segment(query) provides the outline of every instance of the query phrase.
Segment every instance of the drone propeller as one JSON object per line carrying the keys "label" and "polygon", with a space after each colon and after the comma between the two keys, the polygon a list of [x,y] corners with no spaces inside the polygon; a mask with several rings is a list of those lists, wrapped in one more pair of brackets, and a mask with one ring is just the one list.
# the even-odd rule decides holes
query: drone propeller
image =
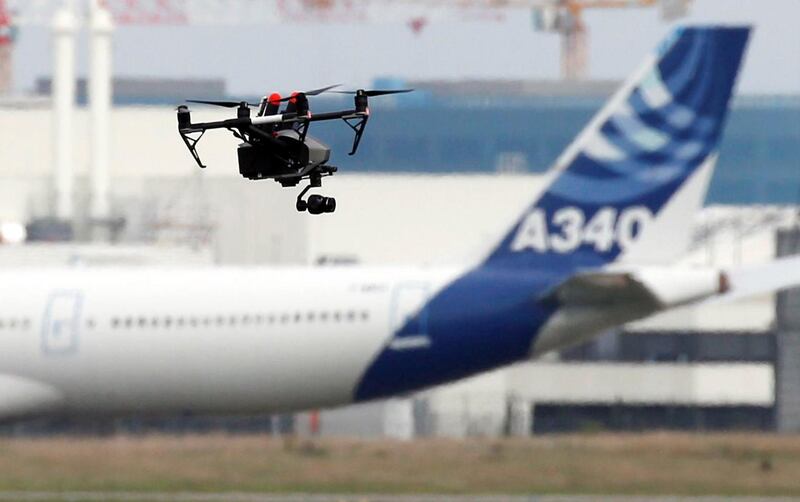
{"label": "drone propeller", "polygon": [[298,94],[302,94],[306,96],[315,96],[321,94],[330,90],[337,87],[342,86],[339,84],[333,85],[309,91],[304,91],[298,92],[278,100],[282,102],[289,101],[293,98]]}
{"label": "drone propeller", "polygon": [[[211,105],[229,108],[236,108],[242,106],[249,106],[256,107],[260,104],[255,104],[244,101],[229,101],[207,100],[187,100],[187,102]],[[321,94],[341,85],[342,84],[336,84],[334,85],[328,86],[321,88],[308,91],[299,92],[281,99],[277,101],[284,102],[289,101],[297,96],[295,94],[303,94],[306,96],[315,96]]]}
{"label": "drone propeller", "polygon": [[360,95],[364,95],[368,97],[373,97],[378,96],[395,94],[406,93],[414,91],[414,89],[383,90],[365,90],[361,89],[356,91],[333,91],[331,92],[342,94]]}
{"label": "drone propeller", "polygon": [[218,106],[229,108],[234,108],[242,106],[259,106],[243,101],[224,101],[202,100],[187,100],[187,102],[203,104]]}

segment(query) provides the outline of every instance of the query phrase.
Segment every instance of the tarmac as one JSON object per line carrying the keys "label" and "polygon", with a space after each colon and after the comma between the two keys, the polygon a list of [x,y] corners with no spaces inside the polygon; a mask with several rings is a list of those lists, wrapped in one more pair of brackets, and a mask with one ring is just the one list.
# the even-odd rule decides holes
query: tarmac
{"label": "tarmac", "polygon": [[288,494],[230,493],[153,492],[0,492],[0,501],[39,502],[98,502],[102,501],[115,502],[591,502],[721,502],[725,501],[746,502],[774,502],[793,501],[798,499],[789,497],[745,497],[713,496],[692,497],[678,496],[613,496],[591,495],[531,495],[527,496],[477,495],[428,495],[424,494],[404,495],[320,494]]}

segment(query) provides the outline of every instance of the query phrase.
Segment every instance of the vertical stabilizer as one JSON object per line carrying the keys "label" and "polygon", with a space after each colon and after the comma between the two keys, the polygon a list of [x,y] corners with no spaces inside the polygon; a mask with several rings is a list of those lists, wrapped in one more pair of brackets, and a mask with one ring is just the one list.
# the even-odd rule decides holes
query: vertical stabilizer
{"label": "vertical stabilizer", "polygon": [[551,172],[548,187],[513,226],[487,260],[486,266],[513,267],[533,267],[568,271],[578,268],[598,267],[617,261],[644,263],[665,263],[686,251],[692,226],[691,217],[702,205],[716,160],[718,146],[736,79],[750,33],[749,27],[714,27],[678,28],[608,102],[559,158]]}

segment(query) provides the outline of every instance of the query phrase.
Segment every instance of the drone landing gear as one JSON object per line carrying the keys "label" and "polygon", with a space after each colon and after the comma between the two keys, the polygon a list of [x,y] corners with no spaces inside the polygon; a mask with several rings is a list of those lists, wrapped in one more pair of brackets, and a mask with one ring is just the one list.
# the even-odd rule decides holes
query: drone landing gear
{"label": "drone landing gear", "polygon": [[310,177],[310,184],[301,191],[297,198],[296,209],[300,212],[308,211],[311,215],[317,215],[325,213],[333,213],[336,208],[336,202],[335,198],[315,194],[309,196],[307,201],[303,200],[303,196],[312,188],[316,188],[321,187],[321,177],[318,173]]}

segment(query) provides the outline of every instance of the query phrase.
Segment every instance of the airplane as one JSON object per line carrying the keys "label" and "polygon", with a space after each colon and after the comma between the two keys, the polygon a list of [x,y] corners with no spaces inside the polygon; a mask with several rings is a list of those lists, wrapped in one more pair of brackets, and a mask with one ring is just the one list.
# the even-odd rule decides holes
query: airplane
{"label": "airplane", "polygon": [[406,394],[519,362],[589,339],[607,329],[679,306],[759,294],[800,284],[800,256],[748,269],[682,268],[669,264],[688,247],[692,217],[702,204],[713,170],[729,104],[750,31],[747,27],[704,26],[680,28],[629,78],[557,160],[541,190],[519,218],[506,224],[506,232],[484,259],[470,266],[377,268],[373,267],[291,268],[9,270],[0,273],[0,419],[46,414],[213,413],[279,412],[330,407]]}

